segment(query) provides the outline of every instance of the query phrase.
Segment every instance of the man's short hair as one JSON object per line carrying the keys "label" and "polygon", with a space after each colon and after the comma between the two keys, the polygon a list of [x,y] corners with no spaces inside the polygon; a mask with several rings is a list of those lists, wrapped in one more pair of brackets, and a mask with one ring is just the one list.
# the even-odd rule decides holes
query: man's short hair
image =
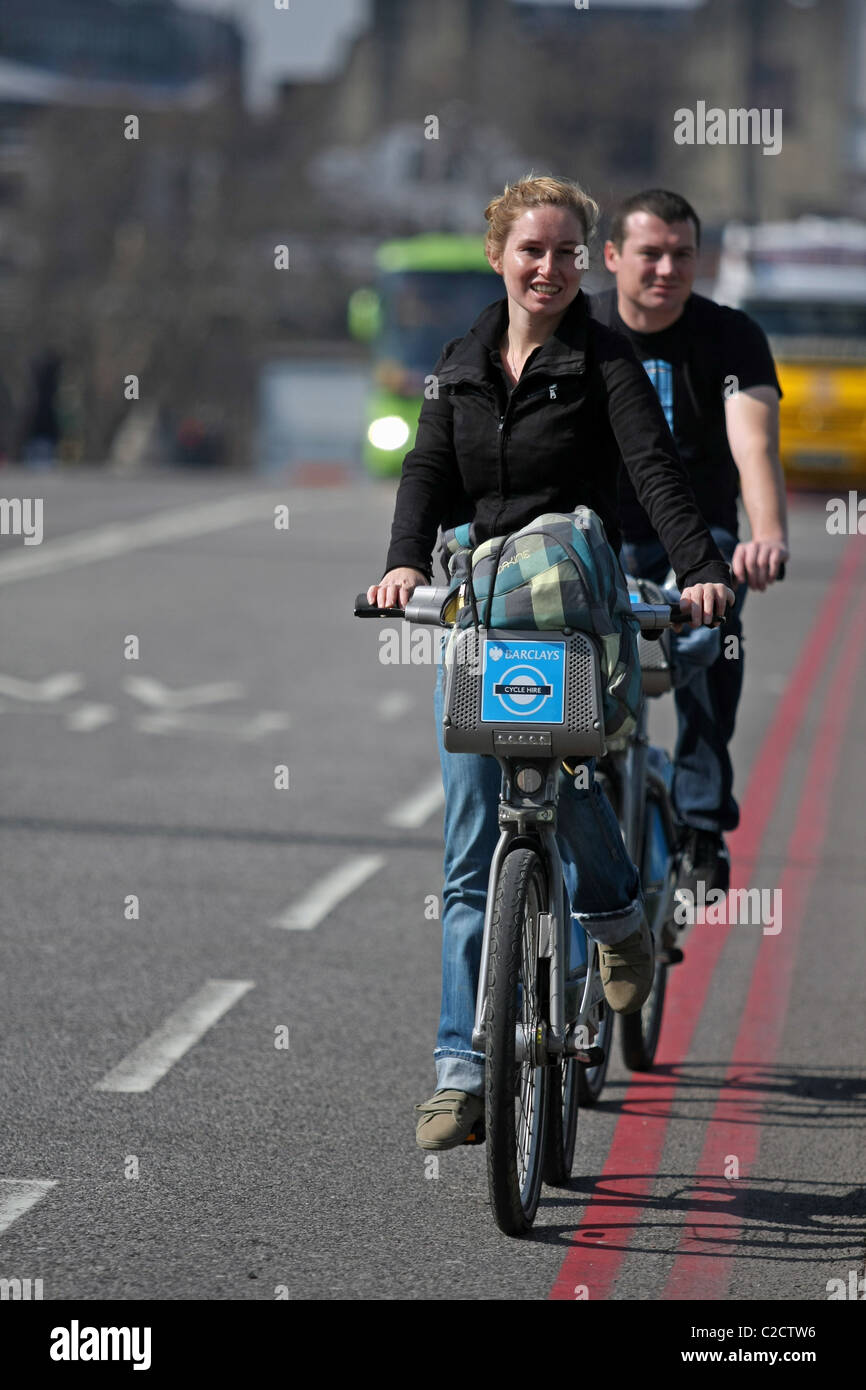
{"label": "man's short hair", "polygon": [[617,207],[612,219],[609,238],[621,253],[626,234],[626,223],[629,216],[636,212],[648,212],[658,217],[667,224],[691,219],[695,225],[696,246],[700,247],[700,221],[694,209],[684,197],[665,189],[651,189],[630,196]]}

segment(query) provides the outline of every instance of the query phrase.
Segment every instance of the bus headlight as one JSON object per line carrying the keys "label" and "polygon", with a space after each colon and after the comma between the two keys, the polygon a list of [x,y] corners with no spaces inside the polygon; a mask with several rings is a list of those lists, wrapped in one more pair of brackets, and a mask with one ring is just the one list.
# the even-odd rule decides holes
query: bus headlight
{"label": "bus headlight", "polygon": [[367,436],[370,443],[376,448],[386,452],[398,450],[407,442],[410,434],[410,427],[400,416],[386,416],[373,421],[368,430]]}

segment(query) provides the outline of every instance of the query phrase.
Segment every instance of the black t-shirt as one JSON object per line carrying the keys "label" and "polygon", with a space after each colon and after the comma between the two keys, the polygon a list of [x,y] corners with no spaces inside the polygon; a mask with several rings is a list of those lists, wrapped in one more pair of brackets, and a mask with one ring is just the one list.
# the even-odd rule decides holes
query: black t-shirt
{"label": "black t-shirt", "polygon": [[[782,395],[767,339],[759,325],[744,312],[718,305],[702,296],[691,295],[680,318],[668,328],[656,333],[639,333],[627,326],[618,314],[615,288],[590,298],[590,313],[628,338],[655,387],[681,457],[689,473],[700,510],[709,525],[724,526],[736,534],[739,475],[728,444],[724,408],[725,398],[737,390],[770,384]],[[620,486],[620,516],[624,540],[635,542],[653,538],[656,534],[625,472]]]}

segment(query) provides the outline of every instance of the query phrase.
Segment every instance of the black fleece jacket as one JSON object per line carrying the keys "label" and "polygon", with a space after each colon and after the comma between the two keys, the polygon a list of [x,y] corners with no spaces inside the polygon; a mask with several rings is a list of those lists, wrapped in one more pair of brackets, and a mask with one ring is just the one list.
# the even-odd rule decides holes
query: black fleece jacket
{"label": "black fleece jacket", "polygon": [[619,553],[618,494],[621,463],[625,464],[637,494],[673,564],[680,589],[697,582],[731,583],[730,573],[700,513],[653,386],[625,337],[590,317],[585,296],[580,290],[553,335],[530,355],[517,385],[509,393],[499,358],[499,344],[508,326],[507,298],[485,308],[465,336],[448,343],[434,369],[430,395],[421,409],[415,445],[404,460],[385,571],[406,566],[432,576],[431,558],[437,531],[474,520],[476,543],[518,529],[544,512],[569,512],[582,503],[599,513],[612,548]]}

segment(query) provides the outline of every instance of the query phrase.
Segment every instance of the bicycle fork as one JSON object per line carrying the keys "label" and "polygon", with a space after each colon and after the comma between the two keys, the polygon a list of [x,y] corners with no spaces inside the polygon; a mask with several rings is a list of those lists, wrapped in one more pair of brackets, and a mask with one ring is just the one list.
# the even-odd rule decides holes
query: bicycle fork
{"label": "bicycle fork", "polygon": [[[591,1013],[603,996],[597,963],[597,947],[591,940],[586,962],[570,963],[570,940],[566,940],[566,923],[571,924],[571,912],[560,853],[556,838],[556,803],[555,784],[560,760],[554,760],[548,767],[540,789],[545,799],[523,796],[518,803],[511,801],[512,773],[504,764],[503,798],[499,807],[500,836],[494,851],[489,875],[472,1045],[474,1050],[484,1053],[486,1045],[487,981],[496,890],[503,862],[516,841],[529,842],[545,865],[548,895],[546,912],[539,913],[539,955],[549,960],[549,1018],[541,1022],[528,1037],[524,1025],[518,1022],[515,1061],[547,1066],[573,1055],[586,1065],[597,1065],[601,1059],[590,1041],[595,1030]],[[575,999],[580,994],[576,1017],[568,1018],[567,999]]]}

